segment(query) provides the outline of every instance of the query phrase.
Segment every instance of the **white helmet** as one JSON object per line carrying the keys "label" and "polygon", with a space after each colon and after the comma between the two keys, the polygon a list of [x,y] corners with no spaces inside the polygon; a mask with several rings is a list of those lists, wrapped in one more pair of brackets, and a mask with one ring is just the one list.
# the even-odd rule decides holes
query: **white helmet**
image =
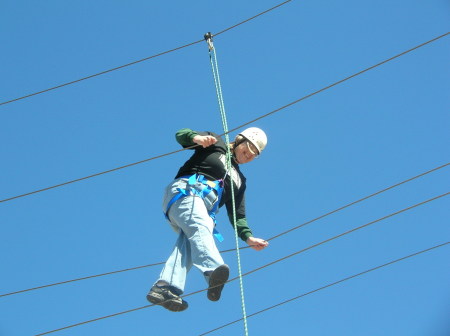
{"label": "white helmet", "polygon": [[267,137],[264,131],[259,128],[254,127],[250,127],[238,134],[242,136],[255,146],[258,151],[257,155],[261,154],[262,150],[266,147],[267,143]]}

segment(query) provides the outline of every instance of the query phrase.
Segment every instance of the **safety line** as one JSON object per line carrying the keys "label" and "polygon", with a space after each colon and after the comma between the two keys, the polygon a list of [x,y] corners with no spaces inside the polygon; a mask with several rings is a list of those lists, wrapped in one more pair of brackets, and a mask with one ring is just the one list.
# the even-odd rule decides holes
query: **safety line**
{"label": "safety line", "polygon": [[[365,69],[345,78],[323,88],[307,95],[301,98],[274,110],[259,117],[243,124],[233,129],[229,130],[230,133],[261,119],[267,117],[284,109],[298,103],[319,93],[329,89],[335,86],[355,77],[375,68],[426,45],[444,37],[450,34],[450,31],[444,34],[430,40],[410,49],[377,64]],[[190,148],[185,148],[168,153],[133,163],[123,166],[99,173],[88,176],[63,183],[46,188],[23,194],[1,200],[0,203],[9,201],[34,194],[73,183],[122,169],[159,158],[183,151]]]}
{"label": "safety line", "polygon": [[[438,199],[449,195],[450,192],[448,192],[416,204],[396,212],[378,219],[371,222],[328,239],[296,252],[250,271],[243,274],[242,276],[246,276],[253,273],[277,263],[319,246],[353,232],[357,230],[361,229],[373,224],[420,206]],[[93,322],[116,316],[139,310],[155,306],[154,304],[131,309],[117,313],[74,324],[64,327],[42,333],[35,335],[36,336],[40,336],[75,327],[87,324]],[[200,290],[191,293],[179,296],[182,298],[185,298],[208,290],[208,288]],[[229,283],[238,279],[238,276],[227,281]]]}
{"label": "safety line", "polygon": [[[308,292],[302,294],[287,300],[281,302],[266,308],[258,311],[247,316],[248,318],[265,312],[296,300],[325,289],[339,284],[352,279],[368,273],[410,258],[417,256],[424,253],[444,246],[450,244],[450,242],[447,242],[440,244],[400,258],[381,265],[372,268],[331,283]],[[199,335],[199,336],[203,336],[214,332],[236,323],[242,319],[238,319],[206,332]]]}
{"label": "safety line", "polygon": [[211,32],[205,35],[205,39],[208,43],[210,60],[217,95],[223,130],[225,135],[226,153],[226,164],[228,176],[229,174],[231,195],[232,213],[233,224],[235,240],[237,263],[238,267],[239,281],[241,300],[241,307],[243,316],[244,328],[244,335],[248,336],[248,325],[246,317],[245,295],[244,290],[239,244],[235,199],[234,186],[233,171],[232,162],[231,164],[232,157],[228,132],[228,126],[225,107],[222,90],[218,64],[216,50],[213,44]]}
{"label": "safety line", "polygon": [[[316,221],[347,208],[394,188],[419,178],[443,168],[449,166],[450,162],[445,164],[427,171],[415,176],[371,194],[327,213],[315,218],[295,227],[270,238],[266,240],[268,241],[272,240]],[[12,295],[45,288],[68,283],[73,282],[119,273],[129,271],[160,265],[165,263],[164,261],[156,263],[150,264],[103,273],[74,279],[40,286],[17,291],[4,294],[1,294],[0,297]],[[235,251],[235,248],[231,249],[220,251],[220,253],[225,253]],[[240,247],[241,250],[249,248],[248,246],[246,247]]]}
{"label": "safety line", "polygon": [[[107,70],[88,76],[56,86],[40,91],[7,101],[0,103],[0,106],[28,98],[37,95],[41,94],[57,89],[80,82],[89,79],[105,74],[127,67],[170,53],[179,50],[199,43],[203,41],[203,39],[201,40],[195,41],[160,53],[132,62]],[[273,10],[286,4],[293,0],[288,0],[258,14],[239,23],[225,29],[215,34],[218,35],[228,31],[239,26],[256,18]]]}

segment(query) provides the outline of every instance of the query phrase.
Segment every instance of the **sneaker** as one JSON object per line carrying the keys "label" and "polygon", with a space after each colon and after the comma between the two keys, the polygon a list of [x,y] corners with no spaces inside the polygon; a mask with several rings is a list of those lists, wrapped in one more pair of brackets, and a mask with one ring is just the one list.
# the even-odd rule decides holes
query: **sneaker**
{"label": "sneaker", "polygon": [[214,301],[219,301],[224,285],[227,281],[229,276],[229,269],[228,265],[224,264],[216,268],[209,276],[209,288],[207,292],[207,296],[209,300]]}
{"label": "sneaker", "polygon": [[147,296],[147,300],[152,303],[157,305],[161,305],[165,308],[171,311],[176,312],[185,311],[188,307],[188,303],[181,298],[177,295],[172,292],[168,287],[161,287],[154,285],[151,289]]}

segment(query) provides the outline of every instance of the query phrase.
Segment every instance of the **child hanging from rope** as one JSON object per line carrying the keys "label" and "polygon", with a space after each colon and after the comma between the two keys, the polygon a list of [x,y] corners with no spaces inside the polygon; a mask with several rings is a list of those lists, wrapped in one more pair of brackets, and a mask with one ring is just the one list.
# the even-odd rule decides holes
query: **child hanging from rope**
{"label": "child hanging from rope", "polygon": [[209,300],[218,301],[225,283],[229,276],[229,268],[224,262],[215,244],[214,235],[219,240],[223,239],[215,228],[215,216],[219,207],[226,206],[230,221],[233,225],[233,210],[231,192],[231,185],[234,191],[237,232],[240,238],[255,250],[259,251],[268,246],[268,242],[259,238],[255,238],[247,224],[245,209],[245,199],[246,179],[239,168],[239,164],[247,163],[255,159],[267,145],[267,135],[259,128],[251,127],[237,135],[234,142],[230,144],[232,156],[232,171],[227,171],[226,155],[227,151],[226,144],[217,134],[210,132],[197,132],[190,129],[182,129],[176,133],[176,139],[184,148],[198,145],[190,159],[179,170],[174,181],[169,184],[165,191],[163,202],[163,211],[171,226],[179,235],[174,248],[163,269],[158,280],[154,284],[147,296],[148,301],[175,312],[182,311],[188,308],[188,303],[180,297],[184,290],[187,274],[193,265],[202,272],[209,287],[207,294]]}

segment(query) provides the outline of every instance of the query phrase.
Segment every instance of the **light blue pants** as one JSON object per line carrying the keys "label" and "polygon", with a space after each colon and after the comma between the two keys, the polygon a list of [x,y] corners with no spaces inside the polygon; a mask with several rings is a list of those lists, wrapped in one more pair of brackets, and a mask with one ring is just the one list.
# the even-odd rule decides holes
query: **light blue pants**
{"label": "light blue pants", "polygon": [[[176,201],[171,207],[168,213],[169,220],[172,227],[179,235],[173,250],[164,267],[160,275],[159,280],[155,283],[169,285],[175,290],[176,294],[181,295],[184,291],[187,274],[193,265],[200,270],[205,276],[205,280],[208,281],[208,273],[224,263],[224,262],[216,246],[213,235],[214,223],[208,212],[218,200],[216,191],[212,191],[203,199],[197,196],[186,196]],[[167,209],[167,205],[174,196],[178,193],[177,188],[194,188],[200,191],[204,188],[204,184],[198,183],[189,187],[187,179],[183,178],[174,181],[166,188],[162,206],[164,213]]]}

